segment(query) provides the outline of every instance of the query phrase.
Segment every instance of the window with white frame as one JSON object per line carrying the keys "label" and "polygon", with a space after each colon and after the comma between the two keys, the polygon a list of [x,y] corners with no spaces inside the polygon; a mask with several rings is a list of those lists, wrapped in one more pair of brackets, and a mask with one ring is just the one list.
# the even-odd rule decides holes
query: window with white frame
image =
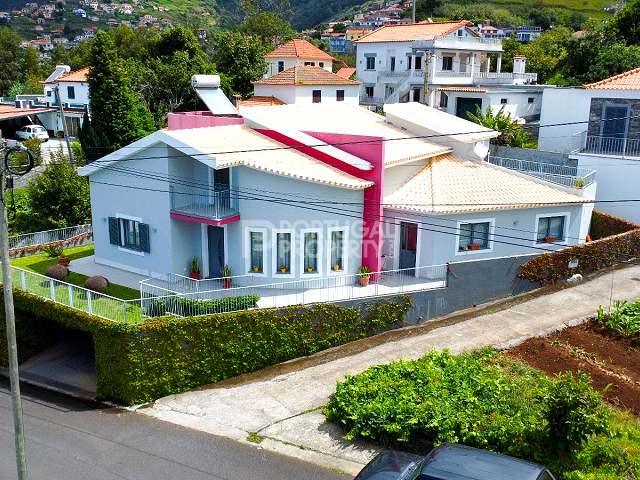
{"label": "window with white frame", "polygon": [[345,230],[335,230],[330,232],[330,267],[332,272],[340,272],[344,271],[344,264],[345,234]]}
{"label": "window with white frame", "polygon": [[442,92],[440,94],[440,105],[439,103],[440,108],[447,108],[448,106],[448,96],[446,93]]}
{"label": "window with white frame", "polygon": [[304,254],[303,265],[303,273],[306,274],[318,273],[319,241],[319,236],[318,232],[304,232],[303,239],[304,244],[303,249]]}
{"label": "window with white frame", "polygon": [[276,273],[281,274],[287,274],[291,273],[292,240],[292,234],[289,232],[278,232],[276,235],[276,251],[277,269]]}
{"label": "window with white frame", "polygon": [[285,62],[283,61],[278,61],[277,65],[277,69],[278,73],[284,71],[285,67]]}
{"label": "window with white frame", "polygon": [[137,252],[150,252],[149,225],[142,223],[138,220],[124,217],[109,217],[108,222],[110,243],[119,247]]}
{"label": "window with white frame", "polygon": [[453,57],[451,56],[443,56],[442,59],[442,70],[445,71],[452,71],[453,69]]}
{"label": "window with white frame", "polygon": [[264,273],[264,233],[259,231],[249,231],[249,251],[251,264],[250,268],[252,273]]}
{"label": "window with white frame", "polygon": [[473,223],[461,223],[459,227],[459,231],[458,252],[469,251],[485,250],[490,248],[489,235],[490,237],[491,222],[475,222]]}
{"label": "window with white frame", "polygon": [[565,239],[565,223],[566,217],[564,216],[558,216],[542,217],[538,219],[537,234],[537,243],[546,243],[563,242]]}
{"label": "window with white frame", "polygon": [[370,56],[366,57],[366,69],[369,70],[375,70],[375,62],[376,58],[373,56]]}

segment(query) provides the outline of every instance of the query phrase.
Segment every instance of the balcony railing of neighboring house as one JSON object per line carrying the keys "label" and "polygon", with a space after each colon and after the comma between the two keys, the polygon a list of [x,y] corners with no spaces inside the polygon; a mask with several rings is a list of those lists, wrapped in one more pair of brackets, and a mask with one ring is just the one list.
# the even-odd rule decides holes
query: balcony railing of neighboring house
{"label": "balcony railing of neighboring house", "polygon": [[443,36],[437,36],[433,39],[429,40],[414,40],[412,43],[412,49],[422,50],[428,48],[448,48],[465,50],[466,49],[473,50],[478,48],[495,52],[502,52],[502,41],[498,39],[491,39],[479,37],[458,37],[445,35]]}
{"label": "balcony railing of neighboring house", "polygon": [[505,168],[519,172],[554,184],[577,189],[582,189],[594,183],[595,181],[595,171],[578,167],[566,166],[509,158],[489,156],[486,162]]}
{"label": "balcony railing of neighboring house", "polygon": [[194,188],[178,185],[170,185],[171,209],[172,212],[184,215],[213,220],[222,220],[239,214],[235,207],[237,196],[228,189],[213,191],[208,190],[205,188]]}
{"label": "balcony railing of neighboring house", "polygon": [[[368,284],[362,286],[359,274],[322,277],[266,283],[259,277],[248,275],[231,277],[225,289],[225,278],[209,279],[197,281],[182,277],[176,281],[172,281],[171,275],[165,284],[159,284],[157,280],[148,280],[140,283],[141,293],[141,307],[143,314],[161,305],[168,313],[189,316],[205,315],[230,311],[234,309],[233,302],[237,302],[237,310],[257,307],[247,305],[247,295],[255,295],[259,297],[257,308],[271,308],[295,305],[304,305],[342,301],[364,298],[376,297],[447,288],[448,265],[436,265],[409,269],[393,270],[370,273]],[[205,302],[185,302],[184,298],[196,300],[214,300],[229,299],[225,302],[211,302],[210,309]]]}
{"label": "balcony railing of neighboring house", "polygon": [[361,93],[360,98],[360,104],[365,105],[382,105],[386,103],[386,99],[383,97],[368,96]]}
{"label": "balcony railing of neighboring house", "polygon": [[581,140],[581,147],[577,150],[586,153],[590,153],[606,155],[619,156],[640,157],[640,138],[634,137],[613,137],[589,135],[582,133]]}
{"label": "balcony railing of neighboring house", "polygon": [[533,72],[529,73],[500,72],[478,72],[474,75],[476,79],[482,81],[486,81],[494,83],[500,83],[509,82],[517,80],[524,81],[530,83],[537,82],[538,74]]}

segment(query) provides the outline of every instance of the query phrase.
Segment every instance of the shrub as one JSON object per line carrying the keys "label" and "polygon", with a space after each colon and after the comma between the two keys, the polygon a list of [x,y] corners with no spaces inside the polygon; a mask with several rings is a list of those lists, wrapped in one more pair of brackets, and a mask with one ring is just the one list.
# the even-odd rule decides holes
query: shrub
{"label": "shrub", "polygon": [[166,299],[162,298],[149,300],[145,302],[145,314],[150,317],[156,317],[171,314],[182,316],[190,316],[223,313],[256,308],[260,297],[254,294],[249,295],[228,297],[217,299],[203,300],[180,297],[176,298]]}
{"label": "shrub", "polygon": [[594,210],[591,218],[590,235],[593,240],[596,240],[623,233],[640,228],[639,226],[622,218]]}
{"label": "shrub", "polygon": [[86,279],[83,286],[87,289],[101,293],[105,292],[109,285],[108,279],[103,276],[93,276]]}
{"label": "shrub", "polygon": [[492,450],[544,463],[557,452],[566,450],[566,445],[577,445],[588,436],[602,431],[607,424],[606,408],[586,380],[563,377],[552,379],[522,364],[510,361],[490,350],[453,356],[447,352],[432,352],[415,361],[404,361],[373,367],[356,376],[349,377],[338,385],[325,410],[326,417],[344,427],[348,439],[360,437],[425,452],[434,445],[446,442],[454,442]]}
{"label": "shrub", "polygon": [[62,256],[63,252],[63,248],[61,246],[57,245],[49,245],[45,247],[44,247],[43,251],[47,254],[48,257],[53,258]]}
{"label": "shrub", "polygon": [[63,281],[67,278],[69,274],[69,270],[64,266],[59,264],[55,264],[47,268],[46,275],[57,280]]}
{"label": "shrub", "polygon": [[633,303],[629,303],[625,301],[614,301],[613,308],[606,312],[602,306],[598,307],[597,320],[603,325],[616,331],[624,336],[631,337],[635,337],[640,335],[640,300]]}
{"label": "shrub", "polygon": [[544,413],[550,437],[557,442],[558,447],[567,450],[578,447],[590,436],[607,432],[609,423],[609,410],[604,407],[600,394],[592,388],[590,377],[586,374],[582,373],[575,376],[570,372],[565,372],[557,375],[552,384],[545,400]]}

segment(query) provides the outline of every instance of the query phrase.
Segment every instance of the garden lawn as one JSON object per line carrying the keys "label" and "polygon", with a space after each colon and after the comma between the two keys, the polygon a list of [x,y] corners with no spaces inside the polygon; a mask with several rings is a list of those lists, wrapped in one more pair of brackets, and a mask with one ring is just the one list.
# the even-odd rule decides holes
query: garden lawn
{"label": "garden lawn", "polygon": [[[31,277],[27,277],[27,290],[42,297],[52,299],[60,303],[89,312],[89,301],[84,291],[69,288],[61,284],[57,284],[53,289],[48,281],[40,281]],[[140,306],[136,302],[125,305],[121,302],[97,294],[92,298],[91,309],[94,314],[117,321],[137,322],[141,320]],[[30,271],[45,275],[48,268],[57,263],[57,258],[50,257],[45,253],[17,258],[11,260],[11,265]],[[134,300],[140,298],[139,291],[116,284],[110,284],[104,294],[122,300]],[[73,260],[95,254],[93,244],[65,249],[64,254]],[[71,271],[65,282],[82,287],[88,277]],[[14,285],[20,285],[19,271],[14,271]]]}

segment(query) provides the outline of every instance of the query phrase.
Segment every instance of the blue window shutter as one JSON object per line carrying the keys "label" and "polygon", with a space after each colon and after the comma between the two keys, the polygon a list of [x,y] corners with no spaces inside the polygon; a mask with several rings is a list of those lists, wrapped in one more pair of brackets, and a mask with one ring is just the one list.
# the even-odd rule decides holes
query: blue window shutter
{"label": "blue window shutter", "polygon": [[144,252],[149,253],[150,251],[149,224],[140,223],[139,226],[140,250]]}
{"label": "blue window shutter", "polygon": [[115,245],[121,245],[120,237],[120,233],[119,222],[117,218],[113,217],[108,217],[109,230],[109,234],[110,244]]}

